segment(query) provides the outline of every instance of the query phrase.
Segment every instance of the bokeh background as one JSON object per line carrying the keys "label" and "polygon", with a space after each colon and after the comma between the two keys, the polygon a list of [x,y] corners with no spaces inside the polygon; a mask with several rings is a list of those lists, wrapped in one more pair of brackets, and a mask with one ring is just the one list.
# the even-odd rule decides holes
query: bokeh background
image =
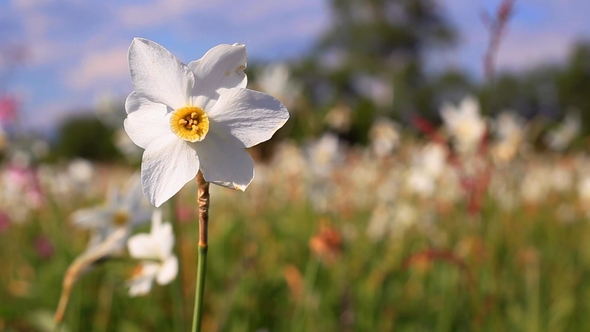
{"label": "bokeh background", "polygon": [[[132,91],[126,52],[134,36],[156,41],[186,63],[201,57],[208,49],[223,42],[247,44],[249,88],[269,93],[285,103],[292,117],[271,141],[249,150],[256,161],[256,178],[245,193],[212,187],[209,262],[205,300],[204,331],[475,331],[583,331],[590,323],[590,241],[590,140],[590,3],[583,0],[526,0],[462,1],[409,0],[161,1],[0,0],[0,331],[51,331],[66,269],[87,247],[92,232],[71,223],[74,211],[103,204],[115,188],[122,188],[139,169],[142,151],[129,140],[122,127],[125,97]],[[111,253],[78,278],[61,329],[71,331],[185,331],[190,327],[196,267],[196,185],[190,182],[164,210],[166,218],[174,223],[180,271],[172,285],[157,286],[145,297],[129,297],[127,283],[137,263],[123,250]],[[133,232],[149,232],[147,223]]]}

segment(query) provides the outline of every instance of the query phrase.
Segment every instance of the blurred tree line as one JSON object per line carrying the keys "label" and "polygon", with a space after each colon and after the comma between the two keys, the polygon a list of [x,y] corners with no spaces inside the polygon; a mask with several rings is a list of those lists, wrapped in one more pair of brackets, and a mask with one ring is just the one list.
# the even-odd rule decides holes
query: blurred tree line
{"label": "blurred tree line", "polygon": [[[78,157],[100,162],[110,162],[123,160],[121,154],[117,149],[114,143],[114,135],[115,131],[107,126],[96,117],[92,115],[86,116],[79,116],[71,118],[66,121],[59,127],[58,131],[59,135],[51,154],[50,160],[58,161],[61,158],[70,159]],[[120,112],[125,112],[123,108]]]}
{"label": "blurred tree line", "polygon": [[[280,138],[288,136],[300,141],[317,136],[327,130],[336,130],[340,137],[352,143],[366,143],[369,127],[378,116],[390,117],[407,126],[411,125],[411,117],[418,114],[434,123],[440,123],[438,111],[443,102],[457,102],[469,93],[480,98],[483,113],[492,116],[509,108],[528,118],[541,115],[560,120],[565,110],[571,107],[579,109],[582,116],[584,134],[590,133],[590,64],[590,43],[581,43],[574,48],[567,62],[561,65],[544,65],[526,72],[512,73],[497,73],[493,82],[477,80],[456,68],[434,74],[425,70],[426,55],[433,51],[456,46],[458,32],[450,23],[443,8],[435,0],[331,0],[332,16],[331,27],[318,41],[315,48],[302,60],[292,64],[292,76],[303,82],[303,90],[299,102],[290,108],[292,118],[278,134]],[[67,157],[75,155],[98,160],[118,160],[120,156],[112,144],[102,144],[97,135],[113,135],[112,130],[106,128],[95,118],[74,119],[60,127],[57,154]],[[350,126],[343,129],[333,128],[324,121],[330,112],[339,108],[346,108],[350,116]],[[256,81],[256,72],[248,71],[249,76]]]}
{"label": "blurred tree line", "polygon": [[[296,76],[305,80],[305,93],[312,108],[318,110],[319,116],[323,115],[343,101],[352,111],[351,129],[342,136],[352,142],[366,142],[369,127],[377,116],[388,116],[406,125],[410,125],[412,116],[417,114],[435,123],[440,123],[439,108],[443,102],[457,102],[469,94],[479,97],[484,115],[492,116],[509,108],[529,119],[539,115],[559,121],[568,108],[577,108],[582,115],[584,135],[590,133],[590,92],[590,42],[581,42],[573,48],[567,63],[559,65],[543,65],[525,72],[512,73],[506,72],[496,73],[494,81],[478,80],[455,68],[439,73],[425,72],[425,57],[432,51],[456,46],[458,33],[448,20],[443,8],[437,2],[429,0],[332,0],[332,27],[320,40],[307,59],[297,66]],[[299,119],[301,113],[294,112],[292,135],[302,139],[325,130],[325,124],[309,128],[309,121]],[[380,89],[371,83],[376,81],[390,89],[389,104],[367,93],[366,89]],[[481,49],[482,59],[486,50]]]}

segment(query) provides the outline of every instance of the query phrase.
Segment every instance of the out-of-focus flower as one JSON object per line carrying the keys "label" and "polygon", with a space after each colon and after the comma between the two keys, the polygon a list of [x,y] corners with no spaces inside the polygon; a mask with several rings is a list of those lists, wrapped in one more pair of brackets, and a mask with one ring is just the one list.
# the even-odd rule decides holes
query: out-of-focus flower
{"label": "out-of-focus flower", "polygon": [[329,226],[322,226],[319,232],[314,236],[310,239],[309,244],[310,248],[315,255],[322,260],[327,263],[331,263],[337,258],[340,253],[342,249],[342,238],[340,232],[334,228]]}
{"label": "out-of-focus flower", "polygon": [[35,169],[28,167],[22,167],[17,165],[12,164],[2,171],[0,175],[0,206],[10,217],[13,222],[22,222],[26,221],[32,211],[41,207],[44,202],[44,196],[41,190]]}
{"label": "out-of-focus flower", "polygon": [[157,207],[174,195],[189,181],[194,179],[200,169],[206,181],[230,188],[245,190],[254,177],[254,163],[246,149],[269,139],[290,118],[287,109],[276,99],[266,94],[246,89],[247,79],[244,72],[247,54],[244,44],[220,45],[210,50],[200,59],[186,66],[160,45],[148,40],[135,38],[129,48],[129,63],[134,90],[127,99],[125,107],[128,115],[124,123],[125,129],[134,143],[144,149],[141,173],[143,190],[151,203]]}
{"label": "out-of-focus flower", "polygon": [[579,199],[581,203],[584,207],[586,207],[590,206],[590,174],[582,174],[577,186],[577,190]]}
{"label": "out-of-focus flower", "polygon": [[341,133],[345,133],[349,131],[352,123],[351,116],[351,110],[348,105],[344,104],[338,104],[331,109],[328,113],[325,118],[325,122],[329,127],[337,132]]}
{"label": "out-of-focus flower", "polygon": [[122,129],[116,131],[114,135],[114,143],[117,148],[125,157],[128,161],[133,162],[141,160],[143,150],[132,141],[124,130]]}
{"label": "out-of-focus flower", "polygon": [[389,118],[380,117],[374,121],[369,132],[369,136],[371,149],[376,156],[380,158],[388,156],[392,154],[394,150],[398,148],[401,138],[400,129],[399,125]]}
{"label": "out-of-focus flower", "polygon": [[410,193],[415,194],[423,198],[427,198],[432,196],[437,188],[437,182],[444,172],[448,172],[446,159],[447,157],[447,152],[440,144],[430,143],[420,149],[415,150],[412,156],[412,166],[407,170],[407,174],[405,178],[405,189]]}
{"label": "out-of-focus flower", "polygon": [[315,174],[319,177],[328,177],[332,172],[334,166],[343,161],[344,157],[344,153],[342,145],[341,145],[337,136],[330,133],[325,133],[317,140],[308,145],[307,152],[310,166],[314,174]]}
{"label": "out-of-focus flower", "polygon": [[434,177],[439,177],[445,170],[447,166],[448,151],[439,144],[433,143],[429,143],[421,149],[417,158],[414,162],[424,169],[427,173]]}
{"label": "out-of-focus flower", "polygon": [[287,64],[283,63],[272,63],[265,67],[261,72],[257,79],[257,83],[261,90],[275,97],[285,105],[289,109],[293,106],[300,95],[303,87],[301,83],[293,79],[290,74],[290,70]]}
{"label": "out-of-focus flower", "polygon": [[567,113],[565,117],[563,122],[553,131],[548,133],[546,137],[547,142],[550,148],[557,151],[562,151],[569,146],[570,143],[580,134],[581,128],[581,119],[579,111],[575,109],[570,109]]}
{"label": "out-of-focus flower", "polygon": [[566,163],[559,163],[552,166],[550,170],[550,176],[548,180],[553,190],[560,194],[566,193],[572,189],[574,184],[574,171],[572,167]]}
{"label": "out-of-focus flower", "polygon": [[286,281],[290,291],[292,298],[296,300],[300,300],[302,296],[304,288],[303,277],[297,267],[293,265],[287,265],[283,270],[283,275]]}
{"label": "out-of-focus flower", "polygon": [[378,203],[374,208],[371,215],[367,228],[367,236],[374,241],[380,240],[389,234],[391,225],[394,221],[393,222],[394,205],[389,203]]}
{"label": "out-of-focus flower", "polygon": [[378,240],[383,238],[388,235],[394,238],[398,238],[402,237],[407,229],[417,224],[423,216],[427,216],[423,212],[418,211],[415,205],[406,201],[399,201],[394,204],[381,204],[376,206],[372,213],[367,231],[367,235],[374,240]]}
{"label": "out-of-focus flower", "polygon": [[476,151],[486,131],[486,124],[484,120],[480,115],[479,105],[477,100],[471,96],[467,96],[462,101],[458,107],[448,104],[444,104],[441,109],[441,115],[446,128],[455,140],[457,152],[470,154]]}
{"label": "out-of-focus flower", "polygon": [[354,79],[353,84],[356,90],[363,96],[370,99],[376,106],[383,108],[390,108],[393,102],[393,87],[387,78],[378,77],[364,74],[366,75],[361,75]]}
{"label": "out-of-focus flower", "polygon": [[101,244],[114,233],[121,231],[125,234],[120,237],[119,241],[113,242],[110,252],[116,252],[123,249],[125,241],[130,234],[133,228],[149,220],[152,210],[144,201],[139,182],[137,177],[133,177],[129,184],[129,187],[126,194],[116,191],[111,191],[107,204],[103,206],[78,210],[72,214],[70,218],[75,225],[92,231],[92,235],[87,250],[91,250]]}
{"label": "out-of-focus flower", "polygon": [[[135,175],[130,181],[126,196],[114,190],[110,195],[108,204],[101,207],[78,210],[70,217],[74,224],[91,230],[92,234],[86,250],[73,261],[68,268],[64,277],[61,297],[55,315],[55,321],[60,322],[63,318],[72,289],[76,281],[98,261],[119,252],[124,248],[126,241],[134,227],[148,220],[150,215],[146,204],[142,204],[143,197],[138,179]],[[153,208],[149,207],[150,213]]]}
{"label": "out-of-focus flower", "polygon": [[43,259],[48,259],[52,257],[54,255],[55,251],[53,244],[52,244],[50,239],[46,236],[40,236],[35,239],[34,247],[37,254]]}
{"label": "out-of-focus flower", "polygon": [[492,150],[492,155],[495,161],[503,163],[503,162],[507,162],[513,159],[517,153],[523,139],[524,131],[524,120],[516,114],[512,112],[502,112],[493,124],[493,128],[496,135],[497,141]]}
{"label": "out-of-focus flower", "polygon": [[536,206],[542,202],[547,196],[549,194],[550,184],[547,180],[550,176],[548,169],[542,166],[536,166],[530,165],[528,171],[525,175],[520,187],[520,191],[524,202],[530,205]]}
{"label": "out-of-focus flower", "polygon": [[427,198],[432,196],[436,188],[435,178],[427,172],[425,172],[423,168],[410,168],[408,172],[406,179],[406,190],[411,193],[416,194],[423,198]]}
{"label": "out-of-focus flower", "polygon": [[9,95],[4,95],[6,96],[0,97],[0,124],[10,124],[16,120],[18,111],[19,103],[18,99],[13,96]]}
{"label": "out-of-focus flower", "polygon": [[79,185],[86,185],[92,181],[94,174],[94,168],[93,164],[89,161],[81,158],[78,158],[71,161],[68,166],[68,174],[75,183]]}
{"label": "out-of-focus flower", "polygon": [[150,234],[138,234],[131,237],[127,243],[128,249],[131,257],[143,260],[132,277],[129,281],[130,286],[129,295],[132,296],[145,295],[151,290],[154,280],[161,285],[166,285],[176,278],[178,271],[178,259],[173,253],[174,237],[172,226],[169,222],[162,223],[162,219],[161,210],[155,210],[152,217],[152,224]]}

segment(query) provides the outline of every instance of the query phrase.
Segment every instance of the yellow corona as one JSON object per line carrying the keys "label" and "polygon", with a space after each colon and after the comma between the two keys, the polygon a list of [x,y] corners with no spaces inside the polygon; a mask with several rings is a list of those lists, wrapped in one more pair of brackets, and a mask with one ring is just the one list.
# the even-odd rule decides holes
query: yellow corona
{"label": "yellow corona", "polygon": [[174,111],[170,119],[170,125],[172,130],[177,136],[186,141],[195,142],[202,141],[209,130],[209,120],[204,110],[198,107],[190,106],[181,108]]}

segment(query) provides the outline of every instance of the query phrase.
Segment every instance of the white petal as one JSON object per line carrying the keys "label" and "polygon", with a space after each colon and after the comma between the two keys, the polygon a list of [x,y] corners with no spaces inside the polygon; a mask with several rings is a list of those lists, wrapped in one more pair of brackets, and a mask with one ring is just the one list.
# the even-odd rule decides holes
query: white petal
{"label": "white petal", "polygon": [[460,106],[459,108],[463,116],[479,116],[479,102],[474,97],[470,96],[466,96],[461,102]]}
{"label": "white petal", "polygon": [[134,277],[130,280],[128,282],[130,286],[129,295],[133,297],[134,296],[145,295],[151,290],[153,282],[159,270],[159,264],[153,263],[141,263],[141,270],[140,274]]}
{"label": "white petal", "polygon": [[236,137],[243,143],[245,147],[250,147],[267,140],[270,139],[277,130],[282,127],[289,117],[289,113],[285,107],[276,99],[267,94],[246,89],[238,88],[227,90],[221,94],[220,98],[213,108],[206,113],[210,119],[210,131],[214,131],[223,137],[229,135]]}
{"label": "white petal", "polygon": [[172,132],[170,128],[169,117],[169,108],[163,104],[159,103],[155,103],[142,96],[139,95],[133,91],[128,97],[126,101],[126,109],[128,115],[124,122],[125,131],[133,142],[140,147],[144,149],[152,142],[156,139]]}
{"label": "white petal", "polygon": [[159,259],[159,249],[153,238],[150,234],[138,234],[129,238],[127,242],[127,246],[129,251],[130,256],[140,259]]}
{"label": "white petal", "polygon": [[169,222],[159,225],[156,229],[152,229],[152,235],[159,249],[159,259],[163,260],[167,259],[172,253],[175,238],[173,233],[172,226]]}
{"label": "white petal", "polygon": [[156,277],[157,284],[164,285],[169,283],[176,278],[178,271],[178,260],[176,256],[171,256],[165,261],[164,261]]}
{"label": "white petal", "polygon": [[137,279],[131,280],[130,283],[129,296],[133,297],[145,295],[145,294],[149,293],[152,287],[153,279],[151,278],[139,278]]}
{"label": "white petal", "polygon": [[239,141],[233,137],[223,138],[210,131],[207,136],[203,141],[196,143],[196,147],[201,165],[201,170],[206,181],[219,185],[233,189],[245,190],[252,180],[254,176],[254,164],[252,158]]}
{"label": "white petal", "polygon": [[240,87],[245,88],[247,84],[247,77],[243,71],[246,67],[247,55],[245,45],[241,44],[227,45],[229,44],[222,44],[211,49],[200,59],[192,62],[188,65],[195,77],[195,87],[193,95],[206,95],[216,100],[218,93],[225,89]]}
{"label": "white petal", "polygon": [[134,87],[136,93],[146,97],[152,101],[164,104],[175,109],[177,109],[188,105],[190,92],[193,90],[194,82],[194,76],[187,66],[181,62],[163,47],[156,43],[145,39],[135,38],[132,42],[128,54],[131,77]]}
{"label": "white petal", "polygon": [[156,208],[158,209],[154,209],[152,213],[151,224],[151,233],[153,234],[157,228],[158,229],[162,224],[162,209]]}
{"label": "white petal", "polygon": [[100,227],[104,227],[110,225],[113,213],[112,209],[103,207],[101,208],[94,208],[82,209],[75,212],[70,216],[71,222],[75,225],[83,228],[90,229]]}
{"label": "white petal", "polygon": [[133,227],[140,225],[146,222],[151,220],[152,213],[154,211],[152,207],[147,205],[147,202],[143,194],[140,180],[138,175],[134,174],[133,178],[131,182],[131,187],[128,191],[125,201],[125,206],[128,211],[130,211],[131,217],[130,226]]}
{"label": "white petal", "polygon": [[141,175],[143,191],[150,203],[158,207],[178,192],[184,185],[195,177],[199,169],[199,161],[195,150],[174,134],[171,134],[160,138],[151,143],[144,152],[141,167]]}

